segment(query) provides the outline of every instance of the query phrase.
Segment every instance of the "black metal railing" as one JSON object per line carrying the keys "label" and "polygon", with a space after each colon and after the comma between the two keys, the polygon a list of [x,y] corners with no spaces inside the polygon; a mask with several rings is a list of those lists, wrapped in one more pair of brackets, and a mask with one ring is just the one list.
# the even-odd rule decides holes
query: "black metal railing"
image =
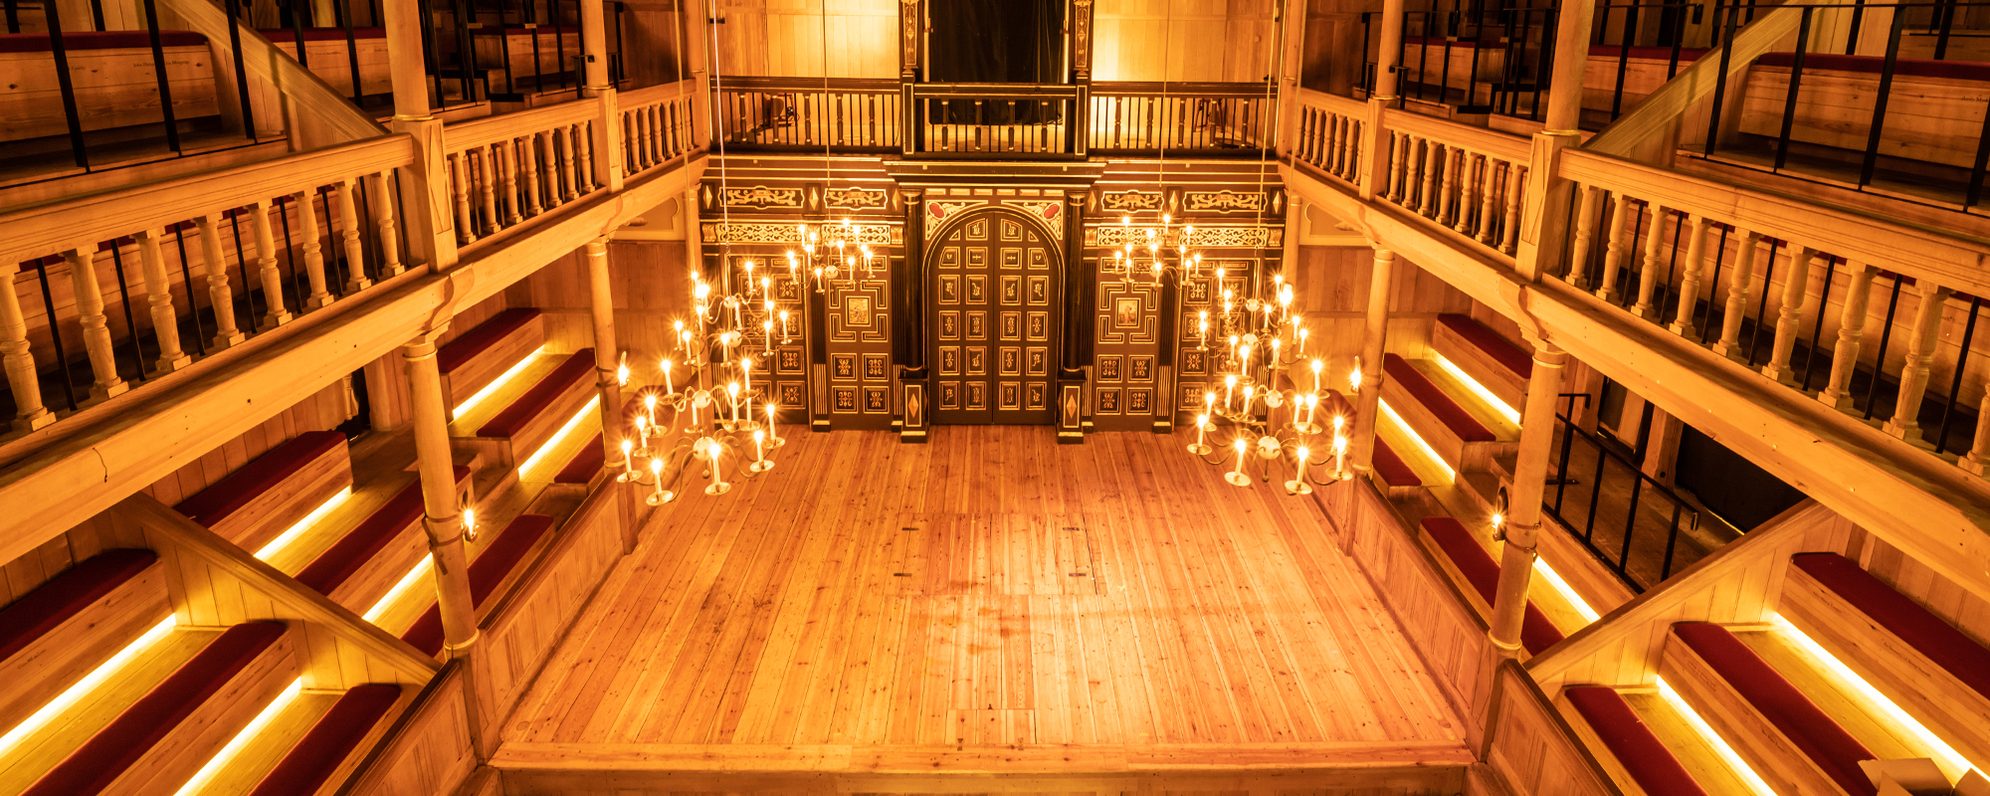
{"label": "black metal railing", "polygon": [[1555,469],[1542,508],[1634,592],[1643,592],[1726,543],[1724,539],[1714,543],[1702,538],[1702,511],[1668,486],[1646,474],[1621,446],[1583,428],[1567,411],[1557,411]]}

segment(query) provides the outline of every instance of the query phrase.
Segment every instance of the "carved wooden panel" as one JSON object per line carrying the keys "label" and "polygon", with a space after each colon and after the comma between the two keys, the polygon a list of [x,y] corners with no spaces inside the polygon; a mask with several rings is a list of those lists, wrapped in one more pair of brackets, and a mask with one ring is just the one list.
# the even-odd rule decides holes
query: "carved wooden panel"
{"label": "carved wooden panel", "polygon": [[[1181,316],[1177,320],[1176,390],[1175,409],[1181,412],[1196,412],[1203,404],[1203,393],[1214,388],[1218,354],[1228,346],[1221,334],[1222,292],[1226,286],[1238,297],[1237,312],[1242,313],[1242,301],[1254,276],[1256,263],[1247,259],[1211,259],[1204,260],[1201,278],[1186,281],[1180,289]],[[1201,314],[1204,310],[1209,313],[1209,329],[1206,349],[1200,329]],[[1221,285],[1215,278],[1215,268],[1222,268],[1224,275]]]}
{"label": "carved wooden panel", "polygon": [[1056,350],[1058,257],[1057,249],[1036,227],[1005,211],[982,211],[948,229],[932,248],[931,330],[935,417],[939,422],[1030,423],[1050,421]]}
{"label": "carved wooden panel", "polygon": [[1095,364],[1092,381],[1094,426],[1104,430],[1148,428],[1165,403],[1159,389],[1160,318],[1163,290],[1144,274],[1129,280],[1107,268],[1099,271],[1095,307]]}
{"label": "carved wooden panel", "polygon": [[[769,337],[758,325],[749,324],[740,351],[755,358],[755,380],[766,377],[765,394],[788,410],[798,410],[808,405],[806,338],[808,328],[802,307],[803,291],[797,285],[781,280],[774,285],[779,306],[789,308],[790,316],[785,332],[777,316]],[[765,264],[775,259],[765,254],[734,254],[728,255],[735,284],[742,284],[744,263],[750,259],[757,265],[756,274],[767,275]],[[756,291],[754,301],[761,301]]]}
{"label": "carved wooden panel", "polygon": [[834,428],[887,428],[892,418],[890,364],[889,293],[887,276],[892,268],[891,257],[877,257],[874,278],[860,267],[856,277],[839,279],[826,289],[826,335],[828,406]]}

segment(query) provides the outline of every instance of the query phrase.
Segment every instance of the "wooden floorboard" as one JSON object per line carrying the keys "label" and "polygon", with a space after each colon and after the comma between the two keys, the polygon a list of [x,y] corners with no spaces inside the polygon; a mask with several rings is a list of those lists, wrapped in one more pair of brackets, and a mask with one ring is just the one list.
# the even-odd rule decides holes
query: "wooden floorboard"
{"label": "wooden floorboard", "polygon": [[1096,433],[1079,446],[1058,446],[1046,427],[937,428],[928,445],[902,445],[887,433],[793,434],[774,471],[715,499],[695,490],[656,514],[636,552],[618,565],[507,723],[497,764],[514,792],[657,786],[986,789],[976,778],[1019,776],[1070,789],[1258,781],[1349,790],[1453,790],[1470,758],[1453,717],[1364,577],[1322,534],[1317,505],[1269,485],[1240,490],[1181,450],[1181,439],[1142,433]]}

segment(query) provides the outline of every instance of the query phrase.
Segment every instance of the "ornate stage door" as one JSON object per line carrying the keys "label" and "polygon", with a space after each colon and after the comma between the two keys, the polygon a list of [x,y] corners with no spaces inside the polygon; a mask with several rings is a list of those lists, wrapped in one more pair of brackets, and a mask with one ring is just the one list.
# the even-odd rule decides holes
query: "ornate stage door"
{"label": "ornate stage door", "polygon": [[929,246],[932,318],[931,330],[934,418],[939,423],[1045,424],[1052,420],[1061,259],[1056,244],[1029,218],[1011,210],[992,208],[972,212],[944,228]]}

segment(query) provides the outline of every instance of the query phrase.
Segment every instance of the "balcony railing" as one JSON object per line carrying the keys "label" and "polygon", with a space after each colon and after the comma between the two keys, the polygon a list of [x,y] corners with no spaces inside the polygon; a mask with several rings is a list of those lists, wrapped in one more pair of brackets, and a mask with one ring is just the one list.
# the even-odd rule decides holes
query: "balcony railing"
{"label": "balcony railing", "polygon": [[1121,154],[1154,154],[1160,151],[1210,153],[1257,151],[1272,144],[1274,108],[1264,83],[1201,83],[1101,82],[1091,86],[1088,146],[1091,151]]}
{"label": "balcony railing", "polygon": [[972,158],[1082,156],[1080,130],[1081,88],[1072,85],[990,84],[948,84],[928,83],[911,86],[915,137],[910,152],[929,157]]}
{"label": "balcony railing", "polygon": [[790,78],[725,77],[715,82],[716,110],[722,116],[726,145],[785,151],[823,151],[889,153],[900,151],[903,117],[901,92],[897,80],[872,80],[836,79],[827,81]]}

